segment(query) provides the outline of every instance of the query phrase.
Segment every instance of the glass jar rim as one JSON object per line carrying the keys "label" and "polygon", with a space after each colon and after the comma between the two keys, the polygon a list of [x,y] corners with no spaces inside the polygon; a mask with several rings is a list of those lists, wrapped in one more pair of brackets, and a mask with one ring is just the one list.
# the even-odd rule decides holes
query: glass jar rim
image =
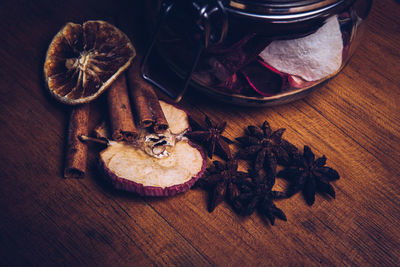
{"label": "glass jar rim", "polygon": [[243,17],[255,18],[255,19],[278,20],[297,20],[309,17],[314,17],[325,13],[329,13],[330,10],[335,9],[342,5],[351,4],[356,0],[281,0],[264,1],[260,0],[229,0],[224,3],[225,10],[232,14]]}

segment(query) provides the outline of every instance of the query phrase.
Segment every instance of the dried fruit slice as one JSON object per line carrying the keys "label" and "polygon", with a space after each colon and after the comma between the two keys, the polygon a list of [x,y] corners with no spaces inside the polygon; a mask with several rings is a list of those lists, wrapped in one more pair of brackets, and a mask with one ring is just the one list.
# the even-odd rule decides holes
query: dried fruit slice
{"label": "dried fruit slice", "polygon": [[169,152],[169,157],[158,158],[151,156],[141,149],[126,143],[118,142],[110,142],[109,146],[100,153],[100,163],[106,174],[115,188],[135,192],[141,195],[154,196],[169,196],[186,191],[200,178],[206,167],[206,159],[202,149],[183,137],[183,133],[187,130],[189,126],[187,114],[184,111],[164,102],[160,101],[161,106],[170,127],[171,134],[175,136],[176,143]]}
{"label": "dried fruit slice", "polygon": [[44,75],[50,92],[55,98],[64,103],[73,105],[77,104],[86,103],[96,98],[128,67],[136,54],[135,50],[128,37],[122,32],[114,26],[104,21],[86,21],[83,25],[72,23],[67,23],[54,37],[47,51],[44,67]]}
{"label": "dried fruit slice", "polygon": [[342,63],[343,43],[339,22],[337,16],[333,16],[319,29],[314,33],[305,37],[289,40],[278,40],[274,41],[269,45],[260,53],[260,57],[268,64],[281,72],[300,77],[306,81],[316,81],[334,75],[340,68]]}

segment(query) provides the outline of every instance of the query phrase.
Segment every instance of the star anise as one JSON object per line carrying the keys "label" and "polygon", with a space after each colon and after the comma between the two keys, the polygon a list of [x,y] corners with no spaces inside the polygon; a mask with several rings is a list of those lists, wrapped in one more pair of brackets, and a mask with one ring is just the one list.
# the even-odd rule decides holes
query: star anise
{"label": "star anise", "polygon": [[297,148],[286,140],[282,138],[285,129],[283,128],[273,131],[266,120],[261,127],[249,126],[246,132],[246,136],[237,138],[236,139],[242,146],[241,150],[239,150],[238,157],[244,159],[254,159],[253,167],[256,172],[264,168],[267,173],[272,173],[275,177],[277,164],[285,165],[289,165],[294,159],[298,158],[298,152]]}
{"label": "star anise", "polygon": [[239,193],[233,198],[231,200],[232,205],[236,212],[244,216],[251,215],[256,209],[263,219],[268,219],[273,226],[276,218],[286,221],[286,216],[282,210],[275,206],[273,200],[277,194],[282,193],[277,191],[272,191],[272,188],[275,182],[275,177],[271,175],[268,175],[264,177],[260,176],[258,172],[250,172],[250,178],[236,182],[235,185]]}
{"label": "star anise", "polygon": [[238,162],[235,160],[230,160],[229,162],[223,163],[219,161],[214,161],[212,166],[207,169],[205,176],[198,180],[197,185],[207,190],[210,192],[208,209],[211,213],[219,203],[220,203],[224,200],[226,196],[235,195],[234,189],[236,188],[232,185],[235,183],[246,178],[249,174],[237,170],[238,166]]}
{"label": "star anise", "polygon": [[308,146],[304,146],[303,156],[292,166],[287,167],[276,175],[286,179],[290,182],[287,192],[287,196],[289,197],[302,190],[303,195],[308,205],[312,205],[315,201],[315,196],[316,192],[327,194],[334,198],[335,198],[335,191],[330,182],[339,179],[340,177],[337,171],[329,167],[325,166],[327,160],[325,156],[315,159],[315,155]]}
{"label": "star anise", "polygon": [[231,150],[228,145],[234,143],[229,139],[222,135],[226,127],[226,121],[218,124],[213,123],[207,115],[205,119],[207,129],[201,126],[196,122],[192,119],[190,119],[190,124],[193,130],[186,133],[186,136],[191,140],[199,142],[206,147],[209,158],[213,159],[211,158],[215,153],[227,160],[232,158]]}

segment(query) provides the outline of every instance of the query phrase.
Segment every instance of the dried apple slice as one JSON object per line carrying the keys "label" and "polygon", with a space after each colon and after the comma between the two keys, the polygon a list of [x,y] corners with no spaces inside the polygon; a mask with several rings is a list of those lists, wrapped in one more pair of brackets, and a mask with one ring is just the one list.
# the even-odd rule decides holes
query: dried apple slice
{"label": "dried apple slice", "polygon": [[[154,196],[171,196],[188,190],[202,175],[206,167],[206,158],[201,148],[182,136],[189,127],[188,119],[187,115],[184,111],[162,101],[160,101],[161,106],[170,127],[169,131],[163,134],[167,136],[173,136],[174,146],[170,147],[169,152],[167,157],[158,158],[145,152],[145,149],[122,142],[110,142],[108,147],[100,153],[100,163],[110,181],[115,188],[138,193],[139,195]],[[143,138],[151,135],[142,134]]]}
{"label": "dried apple slice", "polygon": [[54,37],[47,51],[44,67],[44,73],[48,88],[50,92],[55,98],[63,103],[72,105],[86,103],[96,98],[109,87],[125,69],[128,68],[136,54],[135,50],[128,37],[116,27],[104,21],[86,21],[83,25],[72,23],[67,23]]}
{"label": "dried apple slice", "polygon": [[269,65],[281,72],[300,77],[306,81],[316,81],[333,75],[338,72],[342,64],[343,45],[342,34],[337,16],[334,16],[327,20],[325,24],[314,33],[305,37],[289,40],[277,40],[272,42],[260,53],[260,57]]}

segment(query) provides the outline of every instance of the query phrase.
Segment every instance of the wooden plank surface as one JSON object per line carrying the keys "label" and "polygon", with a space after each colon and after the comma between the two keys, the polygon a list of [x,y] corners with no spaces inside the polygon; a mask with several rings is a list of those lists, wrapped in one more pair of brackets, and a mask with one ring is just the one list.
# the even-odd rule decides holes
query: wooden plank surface
{"label": "wooden plank surface", "polygon": [[[133,32],[139,48],[144,31],[141,3],[120,1],[26,1],[3,1],[0,5],[0,15],[3,21],[0,27],[0,91],[0,209],[3,214],[0,221],[0,261],[1,265],[152,265],[326,265],[398,265],[400,260],[400,28],[400,6],[395,1],[385,0],[375,1],[367,25],[363,42],[350,62],[338,76],[304,99],[290,104],[271,108],[247,108],[218,103],[194,92],[186,96],[180,104],[196,118],[201,120],[205,113],[215,120],[227,120],[228,124],[226,135],[232,139],[241,135],[245,126],[269,121],[273,128],[283,127],[287,129],[284,136],[298,146],[309,145],[318,156],[327,155],[327,165],[334,167],[342,176],[335,184],[336,201],[318,195],[312,208],[307,206],[300,195],[275,203],[287,214],[288,222],[277,221],[275,226],[266,225],[256,214],[247,218],[236,216],[227,204],[222,204],[212,213],[207,212],[205,191],[195,190],[170,198],[142,198],[135,195],[114,190],[102,181],[102,175],[96,168],[97,149],[90,148],[88,175],[84,180],[62,180],[64,144],[69,108],[56,103],[45,93],[42,71],[45,52],[53,35],[68,21],[81,22],[91,19],[104,19],[119,16],[134,23]],[[91,128],[104,116],[105,102],[102,98],[93,104],[94,114],[91,119]]]}

